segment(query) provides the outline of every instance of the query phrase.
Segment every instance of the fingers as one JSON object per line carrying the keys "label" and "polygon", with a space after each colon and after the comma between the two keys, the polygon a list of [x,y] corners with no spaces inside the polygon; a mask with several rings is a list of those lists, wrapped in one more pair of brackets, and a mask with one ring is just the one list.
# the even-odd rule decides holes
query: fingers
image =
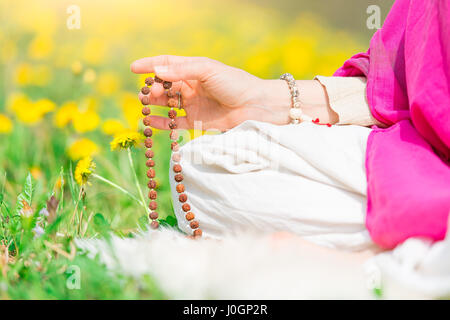
{"label": "fingers", "polygon": [[188,63],[197,58],[192,57],[188,57],[168,55],[159,55],[161,56],[148,57],[144,58],[134,61],[131,65],[131,71],[135,73],[150,73],[155,72],[155,66],[166,66],[172,64]]}
{"label": "fingers", "polygon": [[214,73],[213,65],[208,60],[195,62],[174,64],[166,66],[159,66],[155,68],[155,74],[163,80],[172,82],[177,81],[182,81],[193,80],[204,81]]}
{"label": "fingers", "polygon": [[[159,129],[168,130],[169,128],[169,124],[171,120],[172,119],[164,117],[158,116],[151,116],[150,122],[150,126]],[[189,129],[189,126],[186,117],[182,116],[184,117],[177,117],[175,118],[175,122],[177,125],[177,129]]]}
{"label": "fingers", "polygon": [[154,72],[157,76],[166,81],[197,80],[204,81],[213,74],[217,72],[221,65],[219,62],[207,58],[199,57],[186,57],[165,55],[167,56],[159,56],[140,59],[132,63],[131,68],[132,72],[139,73],[147,73]]}

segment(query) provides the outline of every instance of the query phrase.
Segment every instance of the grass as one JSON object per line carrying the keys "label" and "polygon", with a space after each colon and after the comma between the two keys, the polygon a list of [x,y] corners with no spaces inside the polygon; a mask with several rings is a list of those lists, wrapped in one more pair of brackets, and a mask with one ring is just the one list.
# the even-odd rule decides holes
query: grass
{"label": "grass", "polygon": [[[91,184],[82,189],[73,179],[73,163],[63,156],[64,148],[59,146],[60,135],[46,135],[47,143],[40,143],[33,148],[33,152],[19,152],[26,147],[19,144],[32,140],[33,129],[23,127],[15,132],[22,130],[20,138],[14,136],[3,144],[0,160],[6,167],[0,181],[0,298],[5,299],[161,299],[166,298],[158,288],[156,281],[148,276],[141,279],[136,279],[111,272],[97,259],[92,259],[82,253],[78,253],[74,243],[76,237],[108,237],[113,234],[123,237],[132,237],[134,231],[143,230],[147,227],[146,211],[131,198],[98,179],[92,179]],[[116,154],[110,153],[110,158],[99,158],[98,172],[125,185],[127,189],[136,194],[131,172],[126,169],[126,152]],[[171,213],[168,185],[164,184],[158,190],[162,206],[162,223],[173,225],[177,222]],[[145,177],[145,170],[143,150],[137,149],[132,152],[139,177]],[[164,177],[167,172],[168,152],[157,159],[157,163],[163,160],[166,165],[160,164],[160,176]],[[37,180],[27,170],[31,163],[42,169]],[[46,157],[42,148],[46,148],[48,144],[52,145],[55,157]],[[121,167],[125,169],[110,171],[104,168]],[[62,163],[58,161],[58,152],[61,152]],[[161,135],[155,138],[164,141],[165,137]],[[15,180],[23,181],[20,186]],[[120,212],[112,208],[121,208]],[[22,177],[21,172],[28,174]],[[139,179],[143,184],[145,179]],[[14,168],[8,166],[14,164]]]}

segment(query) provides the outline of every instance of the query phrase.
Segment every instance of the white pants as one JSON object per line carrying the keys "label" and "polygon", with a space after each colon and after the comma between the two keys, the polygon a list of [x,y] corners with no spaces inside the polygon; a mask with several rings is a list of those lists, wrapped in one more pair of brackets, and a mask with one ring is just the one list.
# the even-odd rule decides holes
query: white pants
{"label": "white pants", "polygon": [[[350,125],[330,127],[308,123],[280,126],[254,121],[247,121],[223,134],[203,136],[189,142],[180,149],[184,180],[188,202],[206,237],[219,238],[228,233],[234,234],[245,231],[265,233],[280,231],[289,231],[315,243],[329,247],[353,250],[365,249],[373,244],[365,227],[366,201],[365,150],[370,128]],[[170,170],[174,208],[180,228],[186,232],[191,232],[179,202],[173,178],[174,173]]]}

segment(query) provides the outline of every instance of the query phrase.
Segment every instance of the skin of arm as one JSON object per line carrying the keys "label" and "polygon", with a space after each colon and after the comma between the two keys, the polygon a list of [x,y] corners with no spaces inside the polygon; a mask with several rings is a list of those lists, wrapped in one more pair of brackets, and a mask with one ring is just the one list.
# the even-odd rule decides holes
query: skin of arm
{"label": "skin of arm", "polygon": [[[211,59],[200,57],[187,57],[164,55],[135,60],[131,66],[131,71],[135,73],[153,73],[162,79],[173,83],[172,90],[181,92],[186,116],[182,117],[177,117],[176,121],[179,129],[190,129],[194,127],[194,121],[201,121],[204,130],[219,130],[224,131],[232,128],[247,120],[256,120],[281,125],[290,124],[289,111],[292,105],[291,98],[287,83],[283,80],[267,80],[259,78],[240,69],[232,67]],[[320,122],[333,124],[338,122],[338,116],[330,107],[326,90],[317,80],[298,80],[297,84],[299,89],[303,112],[314,119],[319,118]],[[166,105],[168,99],[161,84],[156,82],[151,88],[150,103],[156,105]],[[169,119],[164,117],[156,116],[151,116],[151,122],[153,127],[166,130]],[[138,94],[141,99],[143,94]]]}

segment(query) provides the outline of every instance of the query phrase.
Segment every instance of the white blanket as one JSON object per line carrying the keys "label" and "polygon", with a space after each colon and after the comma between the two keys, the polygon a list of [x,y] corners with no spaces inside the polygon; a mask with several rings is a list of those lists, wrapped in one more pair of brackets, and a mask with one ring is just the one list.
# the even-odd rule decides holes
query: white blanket
{"label": "white blanket", "polygon": [[238,236],[226,236],[220,241],[208,239],[192,240],[175,231],[164,229],[140,234],[133,238],[121,239],[115,236],[109,246],[104,240],[84,239],[77,239],[78,247],[88,252],[92,257],[98,254],[100,258],[111,270],[138,278],[144,274],[152,275],[162,290],[172,299],[375,299],[374,289],[380,287],[383,299],[432,298],[450,298],[450,239],[430,245],[423,240],[411,239],[396,249],[359,262],[345,256],[326,254],[296,241],[280,241],[258,234],[242,234]]}

